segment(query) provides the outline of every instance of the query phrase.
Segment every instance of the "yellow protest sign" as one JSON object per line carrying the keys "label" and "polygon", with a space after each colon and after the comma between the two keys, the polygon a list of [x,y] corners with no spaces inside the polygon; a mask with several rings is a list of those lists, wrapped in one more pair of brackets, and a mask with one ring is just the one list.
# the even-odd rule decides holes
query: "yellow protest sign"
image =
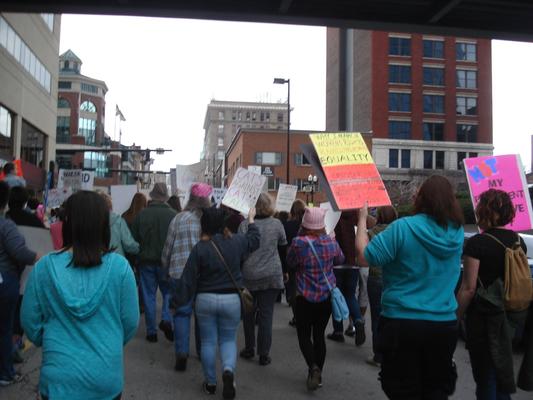
{"label": "yellow protest sign", "polygon": [[373,164],[373,159],[360,133],[321,133],[309,135],[323,167],[332,166],[363,164]]}

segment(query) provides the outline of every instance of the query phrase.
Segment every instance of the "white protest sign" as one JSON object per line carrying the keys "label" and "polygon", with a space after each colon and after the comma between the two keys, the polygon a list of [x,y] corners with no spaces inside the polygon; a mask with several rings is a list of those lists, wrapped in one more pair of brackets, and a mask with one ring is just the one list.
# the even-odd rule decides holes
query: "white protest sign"
{"label": "white protest sign", "polygon": [[266,177],[243,168],[238,168],[232,181],[221,203],[246,215],[249,213],[250,208],[254,207],[265,183]]}
{"label": "white protest sign", "polygon": [[332,208],[331,204],[329,202],[325,202],[320,204],[320,208],[328,210],[327,211],[325,217],[326,232],[329,234],[334,231],[335,228],[341,216],[341,212],[339,211],[334,211]]}
{"label": "white protest sign", "polygon": [[111,196],[113,205],[113,211],[120,215],[126,211],[129,208],[134,195],[137,193],[137,185],[110,185],[111,192]]}
{"label": "white protest sign", "polygon": [[52,209],[60,207],[72,194],[72,190],[69,186],[69,188],[59,189],[51,189],[48,191],[47,204],[47,208]]}
{"label": "white protest sign", "polygon": [[219,208],[225,194],[227,190],[226,188],[215,188],[214,187],[212,195],[215,203]]}
{"label": "white protest sign", "polygon": [[[38,254],[44,255],[54,251],[51,235],[48,229],[24,226],[17,226],[20,233],[24,236],[27,247]],[[20,283],[20,294],[24,293],[26,283],[33,266],[26,266],[21,276]]]}
{"label": "white protest sign", "polygon": [[259,175],[261,175],[261,170],[262,172],[261,166],[255,165],[249,165],[248,168],[248,170],[253,172]]}
{"label": "white protest sign", "polygon": [[79,169],[74,169],[70,170],[64,169],[60,169],[59,174],[57,188],[59,189],[68,188],[72,188],[73,191],[82,190],[93,190],[94,184],[94,171],[83,171]]}
{"label": "white protest sign", "polygon": [[95,174],[94,171],[82,171],[81,176],[81,189],[84,190],[89,190],[89,191],[93,190],[94,186],[94,178]]}
{"label": "white protest sign", "polygon": [[296,185],[280,184],[277,195],[276,204],[276,211],[283,211],[290,212],[293,203],[296,197],[297,192],[298,188]]}

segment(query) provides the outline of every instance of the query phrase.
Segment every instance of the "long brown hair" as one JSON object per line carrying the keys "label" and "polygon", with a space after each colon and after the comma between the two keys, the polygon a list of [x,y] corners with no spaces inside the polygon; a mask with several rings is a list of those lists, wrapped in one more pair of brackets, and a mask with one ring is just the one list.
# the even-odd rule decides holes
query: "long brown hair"
{"label": "long brown hair", "polygon": [[132,224],[135,218],[141,211],[143,209],[147,206],[147,201],[146,197],[143,193],[139,192],[133,196],[129,209],[122,214],[122,216],[126,221],[128,225]]}
{"label": "long brown hair", "polygon": [[449,180],[443,176],[437,175],[433,175],[423,182],[419,189],[415,199],[414,210],[414,214],[424,213],[432,217],[441,226],[446,228],[450,222],[456,225],[460,226],[464,224],[464,219],[461,207],[455,196],[453,188]]}
{"label": "long brown hair", "polygon": [[298,199],[296,199],[293,203],[291,207],[290,214],[290,218],[291,220],[295,220],[301,222],[303,218],[303,216],[305,212],[306,205],[302,200]]}

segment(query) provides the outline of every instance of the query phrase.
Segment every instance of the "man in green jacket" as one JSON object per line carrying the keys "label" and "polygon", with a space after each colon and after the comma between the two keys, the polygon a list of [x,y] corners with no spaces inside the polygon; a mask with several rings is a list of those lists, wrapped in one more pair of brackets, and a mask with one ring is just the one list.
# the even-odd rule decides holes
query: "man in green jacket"
{"label": "man in green jacket", "polygon": [[159,327],[164,333],[168,340],[173,341],[173,333],[169,308],[169,289],[164,270],[161,266],[161,254],[167,235],[169,225],[176,213],[166,202],[169,198],[166,183],[156,183],[153,189],[149,194],[151,200],[146,208],[141,211],[134,221],[132,227],[133,238],[140,244],[139,261],[140,271],[141,291],[145,307],[145,317],[147,333],[146,340],[150,342],[157,342],[156,315],[156,297],[158,286],[163,298],[162,317]]}

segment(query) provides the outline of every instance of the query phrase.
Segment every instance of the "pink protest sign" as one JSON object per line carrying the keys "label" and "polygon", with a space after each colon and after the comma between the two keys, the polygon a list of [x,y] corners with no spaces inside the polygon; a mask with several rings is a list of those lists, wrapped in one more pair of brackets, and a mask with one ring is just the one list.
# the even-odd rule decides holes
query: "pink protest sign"
{"label": "pink protest sign", "polygon": [[497,189],[505,191],[509,194],[515,207],[516,213],[514,221],[505,227],[514,231],[522,231],[532,229],[533,225],[533,213],[525,176],[519,155],[503,155],[499,156],[488,156],[473,158],[468,158],[464,160],[465,170],[472,200],[475,208],[481,194],[489,189]]}

